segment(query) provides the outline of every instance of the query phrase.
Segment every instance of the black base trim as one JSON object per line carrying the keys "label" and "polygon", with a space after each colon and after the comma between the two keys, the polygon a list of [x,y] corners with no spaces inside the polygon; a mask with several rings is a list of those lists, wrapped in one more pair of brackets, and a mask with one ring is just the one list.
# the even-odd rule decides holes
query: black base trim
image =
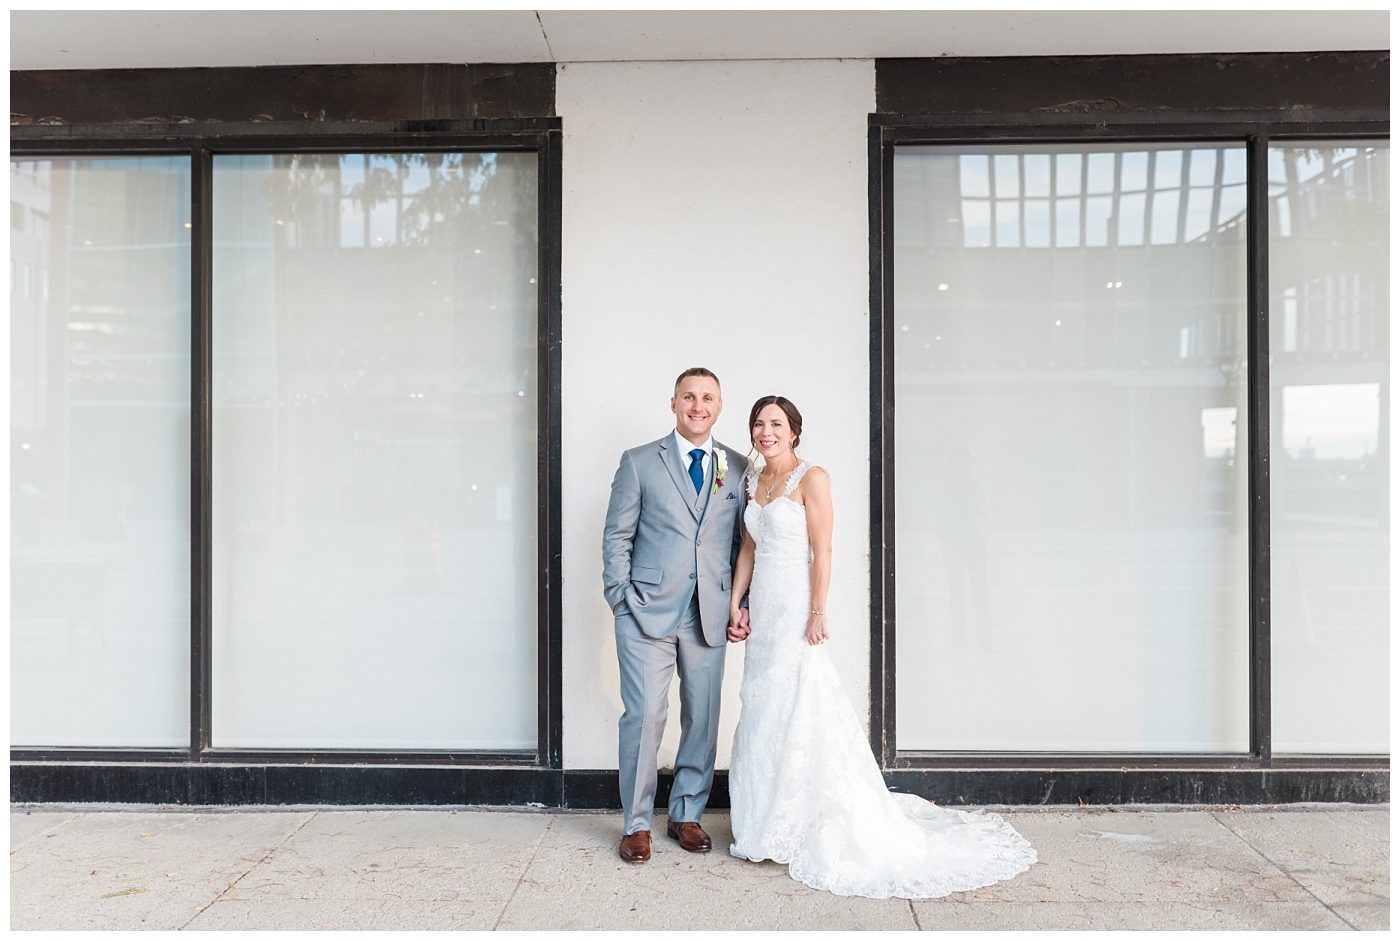
{"label": "black base trim", "polygon": [[[89,803],[203,805],[454,805],[539,806],[570,809],[620,809],[616,770],[560,770],[535,768],[332,765],[229,765],[202,763],[14,763],[10,767],[12,803]],[[1308,802],[1373,804],[1389,802],[1389,769],[1337,768],[1250,769],[1054,769],[886,770],[883,775],[892,789],[919,795],[945,805],[1279,804]],[[719,810],[730,806],[726,772],[717,772],[708,806]],[[657,808],[664,809],[673,778],[663,771],[658,784]]]}
{"label": "black base trim", "polygon": [[1069,769],[1029,770],[896,770],[883,772],[891,789],[917,794],[945,805],[1024,804],[1269,804],[1315,802],[1340,803],[1386,803],[1389,799],[1389,771],[1348,769],[1278,769],[1256,770],[1198,769],[1147,770],[1129,769]]}
{"label": "black base trim", "polygon": [[[564,772],[564,807],[570,809],[605,809],[620,810],[618,771],[612,770],[576,770]],[[717,809],[727,809],[730,805],[727,772],[718,770],[714,776],[707,807]],[[658,782],[655,805],[658,810],[665,811],[673,780],[672,772],[663,771],[658,774]]]}
{"label": "black base trim", "polygon": [[201,805],[268,805],[289,804],[359,805],[526,805],[561,806],[561,772],[530,768],[479,768],[330,765],[222,765],[203,763],[161,764],[11,764],[11,801],[15,803],[131,803]]}

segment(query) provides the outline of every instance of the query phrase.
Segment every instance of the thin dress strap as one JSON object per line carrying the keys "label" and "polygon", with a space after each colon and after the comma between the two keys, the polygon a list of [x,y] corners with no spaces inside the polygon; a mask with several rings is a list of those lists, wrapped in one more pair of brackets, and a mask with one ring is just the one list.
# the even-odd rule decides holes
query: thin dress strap
{"label": "thin dress strap", "polygon": [[799,484],[802,478],[812,465],[806,461],[802,461],[794,471],[790,473],[789,478],[782,495],[786,497],[793,493]]}
{"label": "thin dress strap", "polygon": [[756,500],[756,487],[758,476],[758,472],[754,464],[751,464],[745,475],[747,495],[750,501]]}

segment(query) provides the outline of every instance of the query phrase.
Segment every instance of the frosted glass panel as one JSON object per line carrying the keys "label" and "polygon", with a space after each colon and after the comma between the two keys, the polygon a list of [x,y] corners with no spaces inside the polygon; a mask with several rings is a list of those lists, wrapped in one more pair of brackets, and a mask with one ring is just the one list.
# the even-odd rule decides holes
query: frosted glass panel
{"label": "frosted glass panel", "polygon": [[1288,753],[1389,753],[1389,507],[1391,470],[1389,441],[1389,146],[1384,142],[1321,143],[1269,149],[1271,353],[1272,699],[1274,751]]}
{"label": "frosted glass panel", "polygon": [[[1202,193],[1222,187],[1215,168],[1233,165],[1239,146],[1134,144],[907,148],[897,152],[895,214],[940,219],[932,207],[959,204],[969,165],[993,159],[998,173],[1009,155],[1050,155],[1052,206],[1032,215],[1056,227],[1053,238],[1017,247],[968,238],[952,218],[918,244],[899,239],[895,247],[896,730],[900,750],[1199,752],[1239,753],[1248,750],[1248,665],[1245,380],[1245,245],[1242,231],[1207,198],[1203,233],[1190,236],[1182,193],[1199,179],[1181,168],[1210,168]],[[1018,204],[998,187],[991,199],[994,219]]]}
{"label": "frosted glass panel", "polygon": [[175,747],[188,745],[190,535],[188,525],[190,229],[189,159],[163,157],[20,161],[11,162],[10,297],[10,650],[11,741],[14,746]]}
{"label": "frosted glass panel", "polygon": [[219,747],[465,750],[534,749],[537,743],[536,493],[538,378],[536,374],[537,162],[533,154],[217,156],[214,168],[214,348],[213,743]]}

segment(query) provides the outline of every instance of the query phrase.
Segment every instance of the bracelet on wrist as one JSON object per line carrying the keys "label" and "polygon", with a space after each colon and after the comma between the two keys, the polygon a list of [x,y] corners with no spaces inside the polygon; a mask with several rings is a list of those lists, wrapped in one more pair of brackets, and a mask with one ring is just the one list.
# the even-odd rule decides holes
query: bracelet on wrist
{"label": "bracelet on wrist", "polygon": [[809,614],[816,616],[824,616],[826,612],[817,610],[811,610]]}

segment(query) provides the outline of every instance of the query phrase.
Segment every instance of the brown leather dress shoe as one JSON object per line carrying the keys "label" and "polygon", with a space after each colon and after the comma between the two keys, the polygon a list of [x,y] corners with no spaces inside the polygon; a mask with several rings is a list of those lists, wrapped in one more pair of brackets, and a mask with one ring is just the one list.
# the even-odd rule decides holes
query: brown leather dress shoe
{"label": "brown leather dress shoe", "polygon": [[713,842],[697,822],[668,822],[667,835],[680,843],[681,848],[689,852],[700,853],[710,852]]}
{"label": "brown leather dress shoe", "polygon": [[650,831],[640,830],[633,833],[624,835],[619,846],[619,856],[625,861],[631,863],[640,863],[648,861],[651,857]]}

